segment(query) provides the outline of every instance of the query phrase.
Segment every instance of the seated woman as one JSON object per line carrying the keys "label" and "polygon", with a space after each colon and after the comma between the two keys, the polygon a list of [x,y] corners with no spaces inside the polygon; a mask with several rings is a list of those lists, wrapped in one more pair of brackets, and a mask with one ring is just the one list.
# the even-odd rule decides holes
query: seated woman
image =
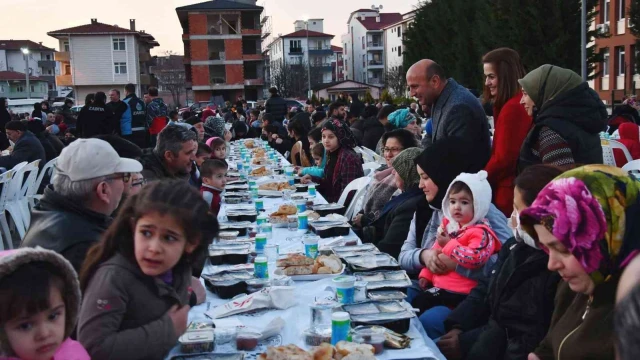
{"label": "seated woman", "polygon": [[[421,178],[419,187],[425,194],[426,202],[418,205],[416,212],[410,225],[409,232],[403,245],[398,259],[402,268],[410,274],[416,275],[426,266],[433,274],[442,274],[453,269],[461,275],[468,277],[488,276],[488,271],[496,261],[489,260],[482,271],[471,271],[461,266],[456,266],[449,269],[440,256],[442,251],[431,249],[436,240],[437,230],[442,222],[443,214],[441,209],[446,190],[450,184],[460,173],[465,172],[471,173],[480,171],[485,164],[474,156],[474,151],[459,138],[452,137],[439,140],[426,149],[422,153],[415,161],[417,171]],[[451,310],[447,308],[433,310],[429,309],[419,317],[428,335],[433,339],[437,338],[444,334],[443,321]],[[491,203],[487,216],[490,225],[502,243],[511,237],[512,233],[507,224],[507,218]],[[418,286],[409,289],[409,296],[407,301],[411,301],[421,290]]]}
{"label": "seated woman", "polygon": [[364,197],[364,205],[363,209],[354,219],[355,230],[362,229],[363,235],[367,230],[365,229],[379,217],[382,210],[389,201],[394,193],[398,190],[393,172],[392,163],[393,159],[401,152],[406,149],[413,148],[417,148],[418,144],[412,133],[404,129],[397,129],[384,134],[382,140],[384,145],[383,149],[383,153],[386,163],[373,175],[373,179]]}
{"label": "seated woman", "polygon": [[615,359],[613,314],[616,290],[622,269],[627,263],[629,255],[637,253],[640,236],[640,182],[620,169],[603,165],[589,165],[566,172],[547,185],[539,194],[533,204],[520,215],[523,229],[536,240],[549,257],[548,269],[559,273],[563,280],[558,288],[550,328],[545,338],[529,356],[529,360],[546,359]]}
{"label": "seated woman", "polygon": [[416,147],[411,147],[399,153],[392,161],[392,175],[395,181],[395,187],[400,191],[399,195],[388,200],[375,220],[368,226],[364,228],[362,241],[374,243],[381,251],[389,254],[395,258],[400,254],[400,250],[407,236],[413,215],[416,211],[418,203],[424,199],[424,194],[418,187],[420,179],[413,161],[421,154],[422,150]]}
{"label": "seated woman", "polygon": [[310,120],[307,113],[300,113],[293,118],[287,125],[287,130],[288,128],[290,138],[294,139],[296,143],[292,146],[290,158],[292,166],[309,167],[312,165],[312,158],[308,136],[308,132],[310,127]]}
{"label": "seated woman", "polygon": [[544,165],[533,165],[522,172],[515,180],[513,211],[510,224],[514,234],[502,247],[490,278],[481,279],[471,292],[449,315],[444,322],[447,333],[436,343],[447,359],[524,359],[542,340],[548,329],[553,309],[553,301],[560,276],[547,269],[548,256],[538,248],[532,238],[521,229],[519,222],[519,213],[529,207],[541,189],[562,172],[558,167]]}
{"label": "seated woman", "polygon": [[[319,178],[306,175],[301,179],[301,183],[307,183],[313,181],[319,184],[318,189],[329,203],[336,203],[349,183],[356,179],[364,176],[361,157],[352,149],[355,147],[355,139],[347,123],[334,118],[325,122],[322,128],[322,141],[326,150],[327,161],[323,178]],[[350,200],[350,196],[346,200],[345,205],[349,204]]]}

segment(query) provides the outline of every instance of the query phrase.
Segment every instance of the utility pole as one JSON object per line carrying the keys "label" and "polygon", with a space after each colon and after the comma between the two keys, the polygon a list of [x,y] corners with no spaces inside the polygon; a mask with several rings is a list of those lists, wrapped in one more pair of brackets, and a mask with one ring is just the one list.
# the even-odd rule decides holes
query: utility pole
{"label": "utility pole", "polygon": [[309,21],[305,20],[306,29],[307,49],[307,56],[308,64],[307,68],[308,82],[308,90],[307,97],[308,95],[308,100],[311,100],[312,94],[311,85],[310,68],[311,64],[310,55],[309,31]]}
{"label": "utility pole", "polygon": [[587,81],[587,47],[586,49],[587,43],[587,26],[586,22],[587,14],[587,0],[582,0],[581,19],[581,67],[582,77],[583,81]]}
{"label": "utility pole", "polygon": [[26,83],[27,99],[31,99],[30,82],[29,76],[30,78],[29,69],[29,59],[28,61],[29,49],[27,48],[22,48],[21,50],[24,55],[25,59],[25,71]]}

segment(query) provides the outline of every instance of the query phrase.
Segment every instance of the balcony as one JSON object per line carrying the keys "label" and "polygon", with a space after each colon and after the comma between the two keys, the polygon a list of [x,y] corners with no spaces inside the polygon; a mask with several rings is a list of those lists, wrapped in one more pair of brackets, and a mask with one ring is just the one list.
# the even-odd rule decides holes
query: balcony
{"label": "balcony", "polygon": [[297,47],[299,48],[290,48],[289,51],[289,55],[303,55],[304,53],[304,49],[301,47]]}
{"label": "balcony", "polygon": [[10,99],[43,99],[48,98],[48,92],[37,91],[29,93],[28,94],[25,90],[24,92],[13,91],[13,89],[11,89],[11,91],[7,93],[3,93],[3,97],[4,95]]}
{"label": "balcony", "polygon": [[59,86],[73,86],[73,82],[71,73],[66,75],[57,75],[56,78],[56,85]]}
{"label": "balcony", "polygon": [[70,53],[68,52],[58,52],[54,53],[54,59],[55,61],[66,62],[70,62]]}
{"label": "balcony", "polygon": [[141,85],[156,86],[157,88],[158,84],[158,80],[152,75],[146,74],[141,74],[140,77],[140,83]]}
{"label": "balcony", "polygon": [[243,60],[248,61],[262,61],[263,59],[263,55],[261,54],[243,54]]}
{"label": "balcony", "polygon": [[52,60],[40,60],[38,61],[38,65],[40,68],[47,69],[55,69],[56,65],[56,61]]}
{"label": "balcony", "polygon": [[382,60],[369,60],[368,63],[368,67],[371,68],[383,68],[384,66],[384,64]]}
{"label": "balcony", "polygon": [[368,84],[381,85],[383,84],[382,78],[370,77],[367,82]]}
{"label": "balcony", "polygon": [[310,46],[309,49],[309,54],[312,55],[331,55],[334,53],[333,52],[330,46]]}
{"label": "balcony", "polygon": [[367,49],[370,50],[383,50],[383,46],[384,46],[382,41],[369,41],[367,44]]}
{"label": "balcony", "polygon": [[147,52],[142,52],[140,53],[139,54],[139,62],[147,62],[151,60],[151,55]]}
{"label": "balcony", "polygon": [[244,81],[244,85],[247,86],[263,86],[264,84],[264,79],[245,79]]}
{"label": "balcony", "polygon": [[260,36],[261,34],[261,29],[254,29],[242,28],[241,31],[242,35],[256,36]]}
{"label": "balcony", "polygon": [[311,66],[312,69],[316,69],[322,71],[332,71],[333,69],[332,64],[330,63],[312,63]]}

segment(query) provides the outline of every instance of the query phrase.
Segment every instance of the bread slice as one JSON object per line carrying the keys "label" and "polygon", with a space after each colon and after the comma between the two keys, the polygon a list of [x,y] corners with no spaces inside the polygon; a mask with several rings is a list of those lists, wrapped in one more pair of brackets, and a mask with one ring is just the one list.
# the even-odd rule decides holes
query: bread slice
{"label": "bread slice", "polygon": [[318,259],[319,262],[322,263],[323,267],[327,267],[331,269],[331,273],[339,273],[342,269],[342,263],[340,259],[334,255],[330,255],[332,256],[320,256]]}
{"label": "bread slice", "polygon": [[338,353],[344,356],[350,355],[356,353],[368,355],[374,355],[375,350],[373,346],[368,344],[359,344],[343,341],[341,341],[336,344],[336,349]]}
{"label": "bread slice", "polygon": [[306,265],[302,266],[292,266],[286,267],[283,271],[284,274],[288,276],[297,275],[306,275],[313,274],[313,265]]}
{"label": "bread slice", "polygon": [[313,360],[312,355],[300,348],[296,346],[291,344],[291,345],[275,347],[271,347],[267,349],[267,360]]}
{"label": "bread slice", "polygon": [[277,260],[277,267],[299,266],[314,265],[314,259],[305,256],[301,254],[292,254],[285,258]]}
{"label": "bread slice", "polygon": [[356,353],[352,353],[341,359],[343,360],[376,360],[376,358],[375,356],[371,354]]}
{"label": "bread slice", "polygon": [[324,343],[319,346],[311,349],[311,351],[313,355],[314,360],[332,360],[334,355],[335,350],[332,345],[325,343]]}

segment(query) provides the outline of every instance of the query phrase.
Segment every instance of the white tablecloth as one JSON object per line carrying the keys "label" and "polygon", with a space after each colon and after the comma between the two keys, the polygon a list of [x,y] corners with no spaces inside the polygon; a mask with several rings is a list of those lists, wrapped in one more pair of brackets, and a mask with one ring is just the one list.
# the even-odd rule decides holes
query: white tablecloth
{"label": "white tablecloth", "polygon": [[[281,317],[286,324],[281,334],[261,343],[255,351],[246,354],[245,359],[255,359],[257,355],[265,351],[267,346],[275,346],[291,344],[295,344],[308,350],[301,333],[310,327],[310,311],[309,304],[331,284],[331,278],[315,281],[295,281],[295,296],[297,303],[294,307],[284,310],[270,310],[248,315],[239,315],[228,317],[239,322],[245,326],[259,331],[276,317]],[[410,331],[405,335],[412,337],[411,348],[400,350],[385,349],[384,353],[376,357],[380,359],[445,359],[434,343],[426,334],[418,319],[414,317],[411,321]],[[272,239],[268,239],[267,244],[279,244],[280,253],[302,252],[304,248],[301,237],[305,234],[304,230],[291,231],[286,228],[275,227],[273,231]],[[210,308],[224,304],[230,300],[222,300],[216,295],[207,290],[207,298],[206,302],[191,309],[189,313],[189,321],[212,321],[203,314]],[[285,201],[281,198],[264,198],[264,205],[267,214],[275,211],[279,205]],[[222,204],[218,219],[224,222],[226,204]],[[320,204],[325,204],[326,200],[318,193],[313,203]],[[170,353],[169,357],[181,354],[177,345]],[[352,230],[345,239],[358,239]],[[212,270],[208,264],[204,270],[205,274]],[[262,178],[257,182],[262,183],[267,182],[268,178]],[[327,239],[320,242],[321,247],[324,242],[332,241]],[[283,163],[288,163],[283,158]]]}

